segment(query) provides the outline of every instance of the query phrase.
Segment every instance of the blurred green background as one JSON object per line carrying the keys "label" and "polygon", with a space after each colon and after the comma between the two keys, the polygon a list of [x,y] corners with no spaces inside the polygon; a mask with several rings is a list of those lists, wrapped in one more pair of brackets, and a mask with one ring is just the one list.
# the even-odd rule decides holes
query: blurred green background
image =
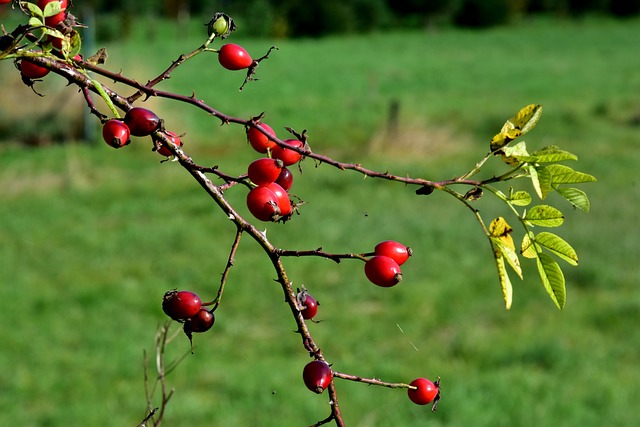
{"label": "blurred green background", "polygon": [[[405,281],[391,290],[368,284],[359,261],[336,264],[319,258],[286,259],[286,265],[295,286],[304,284],[320,302],[319,323],[309,327],[336,370],[393,381],[410,381],[418,376],[443,377],[443,399],[436,414],[410,403],[405,392],[340,381],[337,385],[347,426],[425,425],[460,426],[572,426],[637,425],[636,398],[640,393],[638,242],[635,230],[640,192],[636,170],[640,160],[640,21],[585,14],[579,20],[536,14],[512,24],[479,31],[445,25],[313,38],[255,38],[243,33],[243,17],[230,41],[242,44],[257,58],[274,43],[280,48],[258,68],[259,79],[238,92],[244,73],[223,71],[212,54],[203,54],[176,70],[160,88],[188,95],[192,93],[224,113],[246,118],[266,111],[266,120],[283,137],[285,125],[308,132],[313,150],[344,160],[361,162],[371,168],[439,180],[461,175],[486,153],[490,138],[518,108],[533,102],[545,105],[541,123],[526,138],[529,148],[557,144],[581,157],[575,168],[598,176],[599,183],[582,186],[591,197],[592,213],[576,212],[558,198],[551,199],[568,217],[558,233],[576,247],[581,266],[565,268],[569,297],[564,312],[556,310],[537,279],[533,264],[525,261],[525,281],[514,279],[514,308],[505,312],[489,248],[471,213],[443,193],[417,198],[412,189],[304,162],[302,175],[296,172],[293,192],[308,203],[290,223],[265,225],[274,244],[289,249],[323,248],[330,252],[366,252],[381,240],[394,239],[413,247],[415,255],[404,268]],[[162,163],[146,138],[116,152],[95,137],[95,143],[76,142],[84,131],[82,95],[52,74],[36,86],[43,99],[22,85],[10,61],[0,65],[0,137],[0,322],[0,426],[136,425],[144,417],[143,350],[151,351],[156,327],[166,319],[159,306],[164,291],[174,288],[195,290],[206,299],[215,295],[235,230],[191,178],[176,163]],[[243,239],[213,331],[195,337],[195,350],[167,380],[176,390],[166,413],[166,425],[284,426],[312,424],[328,415],[327,396],[308,393],[301,380],[301,369],[309,359],[292,330],[294,326],[266,258],[250,239]],[[182,22],[152,17],[139,17],[125,40],[97,38],[110,51],[106,68],[146,82],[205,39],[203,21]],[[185,135],[185,150],[201,165],[218,165],[229,174],[241,174],[256,155],[245,142],[243,128],[226,126],[196,110],[159,98],[142,103],[164,117],[168,128]],[[180,335],[168,347],[169,360],[188,352],[188,340]],[[486,196],[477,206],[486,217],[506,213]],[[244,212],[244,190],[234,187],[226,196]],[[498,162],[489,164],[486,176],[504,169]]]}

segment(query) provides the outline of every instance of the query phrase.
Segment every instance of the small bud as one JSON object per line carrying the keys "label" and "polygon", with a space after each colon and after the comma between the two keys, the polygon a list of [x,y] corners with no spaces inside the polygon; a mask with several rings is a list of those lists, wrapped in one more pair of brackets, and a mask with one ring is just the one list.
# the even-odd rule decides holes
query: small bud
{"label": "small bud", "polygon": [[231,17],[230,17],[224,13],[217,12],[214,16],[207,24],[208,35],[211,36],[215,35],[223,39],[230,35],[232,31],[236,30],[236,26]]}

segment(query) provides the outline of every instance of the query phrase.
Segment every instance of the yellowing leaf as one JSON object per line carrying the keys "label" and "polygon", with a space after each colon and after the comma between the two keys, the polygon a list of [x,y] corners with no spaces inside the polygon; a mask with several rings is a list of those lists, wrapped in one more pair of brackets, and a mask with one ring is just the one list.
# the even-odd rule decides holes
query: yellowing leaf
{"label": "yellowing leaf", "polygon": [[540,251],[540,248],[535,245],[535,237],[532,232],[529,232],[524,236],[521,247],[521,252],[524,257],[532,259],[537,258]]}
{"label": "yellowing leaf", "polygon": [[513,239],[510,234],[513,230],[502,217],[498,217],[491,222],[489,229],[491,242],[494,248],[496,258],[500,257],[506,259],[509,264],[521,279],[522,277],[522,272]]}
{"label": "yellowing leaf", "polygon": [[490,150],[493,152],[503,147],[515,139],[525,134],[533,128],[537,123],[542,112],[542,106],[538,104],[531,104],[526,106],[504,123],[499,133],[494,136],[490,144]]}
{"label": "yellowing leaf", "polygon": [[505,245],[513,249],[515,246],[512,238],[509,234],[513,231],[506,221],[503,217],[498,217],[491,222],[489,229],[490,236],[499,239]]}
{"label": "yellowing leaf", "polygon": [[532,201],[532,197],[531,196],[528,192],[524,191],[517,191],[510,196],[508,200],[514,205],[519,206],[525,206],[529,205]]}
{"label": "yellowing leaf", "polygon": [[511,307],[512,303],[512,285],[505,266],[504,258],[495,254],[494,254],[500,282],[502,290],[505,303],[505,307],[508,311]]}

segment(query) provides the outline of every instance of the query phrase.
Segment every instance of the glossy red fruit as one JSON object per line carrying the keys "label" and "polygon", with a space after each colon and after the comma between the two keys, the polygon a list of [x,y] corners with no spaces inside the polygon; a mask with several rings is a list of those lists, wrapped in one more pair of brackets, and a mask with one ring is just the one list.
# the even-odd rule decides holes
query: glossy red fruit
{"label": "glossy red fruit", "polygon": [[[269,150],[276,146],[275,142],[271,141],[266,135],[259,130],[253,127],[249,127],[247,130],[247,138],[254,149],[255,150],[260,153],[265,153]],[[270,135],[274,137],[276,136],[275,131],[268,125],[264,123],[260,123],[260,126]]]}
{"label": "glossy red fruit", "polygon": [[318,303],[316,299],[312,296],[306,292],[304,292],[304,295],[300,296],[300,302],[303,304],[304,308],[301,312],[304,319],[313,319],[317,313],[318,309]]}
{"label": "glossy red fruit", "polygon": [[[174,145],[176,145],[179,147],[183,146],[182,142],[177,134],[171,131],[165,131],[165,133]],[[169,157],[173,155],[169,149],[165,146],[161,144],[157,150],[157,152],[161,155],[167,157]]]}
{"label": "glossy red fruit", "polygon": [[194,332],[199,333],[205,332],[212,328],[215,322],[215,317],[213,312],[204,307],[201,307],[196,315],[186,320],[183,328],[186,333],[190,332]]}
{"label": "glossy red fruit", "polygon": [[[276,145],[272,150],[272,157],[278,159],[282,160],[285,166],[289,166],[295,164],[301,159],[302,155],[296,151],[288,148],[284,148]],[[296,139],[288,139],[288,140],[283,141],[292,146],[302,148],[304,145],[304,143]]]}
{"label": "glossy red fruit", "polygon": [[266,185],[275,182],[280,175],[284,166],[280,160],[269,158],[261,158],[252,162],[248,167],[247,173],[250,180],[257,185]]}
{"label": "glossy red fruit", "polygon": [[230,43],[220,46],[218,60],[223,67],[229,70],[239,70],[248,68],[253,64],[253,60],[246,50],[237,44]]}
{"label": "glossy red fruit", "polygon": [[116,119],[111,119],[106,122],[103,126],[102,133],[104,139],[107,144],[114,148],[120,148],[130,143],[130,131],[127,125],[121,121]]}
{"label": "glossy red fruit", "polygon": [[277,198],[277,202],[279,207],[281,216],[286,216],[290,214],[292,210],[291,202],[289,196],[285,190],[279,185],[274,182],[266,185],[265,187],[273,191]]}
{"label": "glossy red fruit", "polygon": [[303,371],[303,379],[305,384],[308,389],[316,393],[320,394],[327,388],[331,381],[332,377],[332,372],[330,367],[326,362],[319,360],[314,360],[306,365]]}
{"label": "glossy red fruit", "polygon": [[139,107],[135,107],[126,112],[124,121],[130,129],[131,135],[139,137],[143,137],[149,135],[159,128],[160,121],[159,117],[151,111],[147,109]]}
{"label": "glossy red fruit", "polygon": [[293,175],[291,171],[286,167],[282,167],[281,173],[278,177],[275,182],[281,186],[284,190],[288,192],[292,186],[293,180]]}
{"label": "glossy red fruit", "polygon": [[408,389],[408,396],[411,401],[419,405],[427,405],[435,400],[439,393],[439,387],[435,384],[429,380],[424,378],[419,378],[412,381],[409,385],[417,387],[416,389]]}
{"label": "glossy red fruit", "polygon": [[198,314],[202,306],[202,302],[198,295],[189,291],[180,291],[172,290],[165,293],[162,303],[163,311],[171,318],[178,321],[184,321]]}
{"label": "glossy red fruit", "polygon": [[6,4],[11,3],[12,0],[0,0],[0,4]]}
{"label": "glossy red fruit", "polygon": [[402,279],[402,274],[399,266],[396,261],[386,256],[374,256],[365,262],[365,275],[373,284],[383,287],[392,287],[399,283]]}
{"label": "glossy red fruit", "polygon": [[251,189],[247,196],[247,206],[250,212],[258,219],[265,222],[277,220],[280,216],[281,212],[278,202],[278,198],[274,192],[265,186],[259,186]]}
{"label": "glossy red fruit", "polygon": [[386,256],[393,259],[400,266],[405,263],[412,254],[411,248],[405,246],[398,242],[389,240],[390,241],[383,241],[376,245],[374,251],[375,255],[379,255]]}
{"label": "glossy red fruit", "polygon": [[34,79],[41,78],[47,75],[51,71],[44,67],[39,66],[34,63],[29,61],[26,59],[22,59],[19,64],[20,71],[23,77],[30,79]]}

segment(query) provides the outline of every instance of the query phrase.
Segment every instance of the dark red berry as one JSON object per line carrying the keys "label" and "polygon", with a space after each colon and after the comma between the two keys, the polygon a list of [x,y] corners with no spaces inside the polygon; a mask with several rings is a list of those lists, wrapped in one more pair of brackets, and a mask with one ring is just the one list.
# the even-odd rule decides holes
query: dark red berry
{"label": "dark red berry", "polygon": [[389,257],[396,261],[399,266],[405,263],[412,254],[411,248],[405,246],[398,242],[389,240],[390,241],[384,241],[375,246],[374,251],[375,255],[380,255]]}
{"label": "dark red berry", "polygon": [[102,133],[104,139],[107,144],[114,148],[120,148],[130,143],[130,131],[127,125],[121,121],[116,119],[111,119],[106,122],[103,126]]}
{"label": "dark red berry", "polygon": [[196,314],[185,321],[184,328],[184,332],[193,332],[200,333],[205,332],[212,328],[215,322],[215,317],[213,312],[202,306]]}
{"label": "dark red berry", "polygon": [[171,319],[179,321],[184,321],[196,315],[202,307],[202,302],[198,295],[189,291],[180,291],[172,290],[165,293],[162,303],[163,310]]}
{"label": "dark red berry", "polygon": [[[181,147],[183,144],[179,136],[175,133],[171,131],[165,131],[166,136],[170,139],[173,144],[179,146],[177,147]],[[169,149],[164,145],[163,146],[161,142],[158,143],[161,144],[157,150],[158,153],[163,156],[168,157],[172,156],[173,155]]]}
{"label": "dark red berry", "polygon": [[286,216],[290,214],[292,210],[292,205],[288,193],[279,185],[274,182],[266,185],[265,187],[273,191],[277,198],[278,207],[279,207],[281,216]]}
{"label": "dark red berry", "polygon": [[313,319],[317,313],[318,309],[318,303],[316,299],[308,293],[304,292],[304,294],[299,299],[304,308],[301,312],[304,319],[309,319],[307,320]]}
{"label": "dark red berry", "polygon": [[154,113],[147,109],[139,107],[135,107],[126,112],[124,121],[130,129],[131,135],[139,137],[147,136],[157,130],[160,124],[160,118]]}
{"label": "dark red berry", "polygon": [[402,279],[402,274],[399,266],[396,261],[386,256],[374,256],[365,262],[365,275],[373,284],[383,287],[392,287],[399,283]]}
{"label": "dark red berry", "polygon": [[288,192],[292,186],[293,180],[293,175],[291,171],[287,167],[283,167],[280,174],[276,180],[275,182],[281,186],[284,190]]}
{"label": "dark red berry", "polygon": [[320,394],[327,388],[331,381],[332,377],[332,372],[330,367],[326,362],[319,360],[314,360],[306,365],[303,371],[303,379],[305,384],[308,389],[316,393]]}

